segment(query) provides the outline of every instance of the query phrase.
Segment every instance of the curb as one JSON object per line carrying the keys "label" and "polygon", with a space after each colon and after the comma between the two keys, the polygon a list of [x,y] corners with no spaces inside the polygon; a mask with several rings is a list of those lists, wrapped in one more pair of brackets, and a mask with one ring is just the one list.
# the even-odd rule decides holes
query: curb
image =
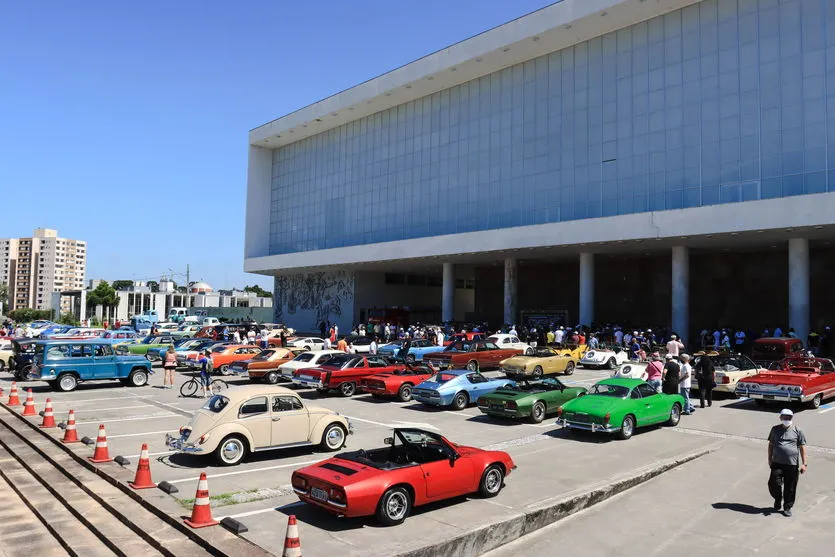
{"label": "curb", "polygon": [[562,499],[542,507],[527,511],[465,533],[459,536],[414,550],[396,554],[394,557],[435,557],[439,555],[454,555],[458,557],[475,557],[513,541],[606,500],[682,465],[717,450],[718,446],[710,446],[641,470],[628,477]]}
{"label": "curb", "polygon": [[[70,456],[79,464],[120,490],[146,510],[196,543],[212,555],[223,557],[240,554],[242,551],[251,557],[271,557],[275,555],[242,537],[231,533],[233,539],[224,540],[225,530],[214,532],[208,529],[198,532],[187,527],[178,520],[182,510],[173,502],[173,498],[163,495],[163,500],[156,493],[150,494],[136,492],[128,487],[126,483],[134,478],[131,472],[118,465],[111,471],[104,471],[103,467],[94,465],[52,435],[18,413],[1,401],[0,406],[13,416],[50,441]],[[76,481],[76,484],[101,505],[109,509],[112,505],[105,501],[82,483]],[[164,543],[148,535],[146,540],[161,551],[165,550]],[[27,444],[45,459],[52,461],[36,444],[24,439]],[[157,498],[167,509],[157,505],[149,498]],[[118,513],[118,509],[114,509],[110,512]]]}

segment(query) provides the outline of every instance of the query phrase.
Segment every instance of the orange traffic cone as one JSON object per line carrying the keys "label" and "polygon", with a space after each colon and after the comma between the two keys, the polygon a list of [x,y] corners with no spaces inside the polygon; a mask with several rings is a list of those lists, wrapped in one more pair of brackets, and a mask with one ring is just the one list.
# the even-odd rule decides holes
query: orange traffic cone
{"label": "orange traffic cone", "polygon": [[112,460],[109,456],[107,445],[105,426],[102,423],[99,428],[98,436],[96,442],[94,454],[92,457],[88,457],[88,460],[94,463],[100,463],[111,462]]}
{"label": "orange traffic cone", "polygon": [[74,410],[69,410],[69,413],[64,436],[62,440],[63,443],[75,443],[80,441],[77,435],[76,427]]}
{"label": "orange traffic cone", "polygon": [[282,557],[302,557],[301,549],[297,523],[295,515],[290,515],[288,521],[283,554]]}
{"label": "orange traffic cone", "polygon": [[17,385],[15,381],[13,381],[12,384],[9,398],[7,404],[9,406],[20,406],[21,404],[18,392]]}
{"label": "orange traffic cone", "polygon": [[156,484],[152,481],[148,449],[148,445],[144,443],[141,448],[140,456],[135,478],[133,482],[128,482],[129,486],[134,489],[144,489],[156,487]]}
{"label": "orange traffic cone", "polygon": [[33,395],[31,388],[27,390],[28,392],[26,400],[24,404],[24,409],[22,413],[23,416],[36,416],[35,405]]}
{"label": "orange traffic cone", "polygon": [[200,475],[193,507],[191,518],[183,520],[187,525],[193,528],[199,528],[211,526],[219,524],[219,522],[213,519],[211,511],[208,487],[207,476],[205,472]]}
{"label": "orange traffic cone", "polygon": [[53,428],[57,427],[54,417],[51,399],[47,398],[44,412],[42,424],[39,426],[42,428]]}

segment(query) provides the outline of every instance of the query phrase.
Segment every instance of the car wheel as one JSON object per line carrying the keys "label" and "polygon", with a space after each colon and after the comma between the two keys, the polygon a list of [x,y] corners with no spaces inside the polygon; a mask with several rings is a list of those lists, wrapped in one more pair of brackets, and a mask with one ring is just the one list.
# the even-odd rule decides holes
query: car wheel
{"label": "car wheel", "polygon": [[410,494],[405,487],[398,486],[389,489],[384,493],[379,502],[376,514],[377,518],[382,525],[391,526],[401,524],[409,514],[412,503]]}
{"label": "car wheel", "polygon": [[305,345],[304,348],[307,351],[311,351],[312,349],[310,345]]}
{"label": "car wheel", "polygon": [[500,465],[496,464],[492,464],[487,468],[482,476],[479,486],[479,492],[482,497],[489,498],[497,496],[503,487],[504,473]]}
{"label": "car wheel", "polygon": [[572,375],[574,372],[575,366],[574,362],[568,362],[564,371],[565,376],[566,375]]}
{"label": "car wheel", "polygon": [[355,393],[356,389],[356,384],[353,382],[345,382],[340,385],[339,390],[341,395],[345,397],[351,397]]}
{"label": "car wheel", "polygon": [[398,399],[403,402],[407,402],[411,400],[412,396],[412,385],[408,384],[403,384],[398,391]]}
{"label": "car wheel", "polygon": [[622,440],[626,440],[630,439],[634,432],[635,422],[634,418],[630,414],[624,417],[620,431],[618,433],[618,438]]}
{"label": "car wheel", "polygon": [[150,353],[146,353],[145,356],[145,357],[149,362],[153,363],[154,361],[154,359]]}
{"label": "car wheel", "polygon": [[336,451],[340,449],[345,445],[346,439],[346,434],[344,429],[339,423],[332,423],[324,431],[320,445],[323,450],[328,451]]}
{"label": "car wheel", "polygon": [[218,370],[221,375],[226,376],[230,375],[229,368],[230,367],[226,364],[219,366]]}
{"label": "car wheel", "polygon": [[822,400],[822,394],[820,393],[813,397],[809,403],[809,406],[813,409],[817,409],[821,406]]}
{"label": "car wheel", "polygon": [[681,407],[678,403],[674,403],[671,409],[669,418],[666,425],[673,427],[677,425],[680,421],[681,415]]}
{"label": "car wheel", "polygon": [[128,378],[128,385],[135,387],[140,387],[146,385],[148,381],[148,375],[146,371],[141,369],[138,369],[131,372]]}
{"label": "car wheel", "polygon": [[57,381],[58,390],[65,392],[73,391],[78,385],[78,380],[76,376],[72,374],[67,373],[60,376]]}
{"label": "car wheel", "polygon": [[416,360],[414,355],[410,354],[407,354],[405,358],[405,361],[410,364],[416,363],[415,362]]}
{"label": "car wheel", "polygon": [[478,371],[479,369],[479,365],[477,361],[473,360],[472,360],[467,363],[466,369],[470,371]]}
{"label": "car wheel", "polygon": [[534,355],[534,351],[532,347],[528,347],[525,351],[525,355],[530,356]]}
{"label": "car wheel", "polygon": [[467,407],[469,402],[469,398],[466,392],[459,392],[454,397],[451,405],[452,409],[458,411],[462,410]]}
{"label": "car wheel", "polygon": [[225,466],[231,466],[239,464],[243,460],[246,455],[248,450],[246,441],[239,435],[230,435],[222,440],[215,451],[215,457],[218,464]]}
{"label": "car wheel", "polygon": [[531,417],[530,415],[531,422],[537,424],[542,422],[545,416],[546,410],[545,404],[541,401],[537,401],[533,406],[531,412]]}
{"label": "car wheel", "polygon": [[543,373],[543,370],[541,366],[536,366],[533,371],[532,375],[534,379],[538,379],[542,377]]}
{"label": "car wheel", "polygon": [[617,367],[617,363],[615,358],[614,357],[610,357],[607,362],[606,366],[609,370],[613,370]]}
{"label": "car wheel", "polygon": [[279,380],[279,375],[277,372],[273,371],[269,372],[264,376],[264,380],[269,384],[277,384]]}

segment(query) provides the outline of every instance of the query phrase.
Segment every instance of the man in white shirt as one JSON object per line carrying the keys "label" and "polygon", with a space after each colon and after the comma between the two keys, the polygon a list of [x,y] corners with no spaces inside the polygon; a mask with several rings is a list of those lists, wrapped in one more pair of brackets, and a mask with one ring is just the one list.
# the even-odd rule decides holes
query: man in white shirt
{"label": "man in white shirt", "polygon": [[323,339],[323,349],[326,350],[330,350],[332,349],[332,345],[329,337],[326,335]]}
{"label": "man in white shirt", "polygon": [[376,337],[373,337],[371,342],[369,346],[369,354],[374,355],[378,354],[377,353],[378,346],[377,342]]}
{"label": "man in white shirt", "polygon": [[563,326],[560,326],[555,332],[555,342],[557,346],[562,346],[562,344],[564,340],[565,335],[565,331]]}
{"label": "man in white shirt", "polygon": [[680,394],[685,400],[685,407],[682,413],[688,415],[692,413],[696,408],[690,403],[689,395],[692,382],[692,368],[690,364],[690,356],[687,354],[681,354],[680,359],[682,363],[680,371],[679,386]]}
{"label": "man in white shirt", "polygon": [[438,330],[437,335],[437,345],[439,346],[443,346],[444,341],[445,337],[444,333],[440,330]]}
{"label": "man in white shirt", "polygon": [[672,334],[670,337],[670,341],[666,344],[666,348],[667,354],[672,355],[677,360],[682,350],[685,348],[683,343],[679,341],[676,335]]}

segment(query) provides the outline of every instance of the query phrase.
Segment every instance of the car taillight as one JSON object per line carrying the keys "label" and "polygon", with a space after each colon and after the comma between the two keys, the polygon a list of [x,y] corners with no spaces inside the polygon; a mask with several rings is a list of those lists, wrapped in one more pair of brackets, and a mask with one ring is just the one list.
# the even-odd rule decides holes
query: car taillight
{"label": "car taillight", "polygon": [[335,488],[331,488],[329,492],[329,496],[331,500],[341,503],[345,503],[346,498],[344,493],[341,489]]}
{"label": "car taillight", "polygon": [[722,378],[722,383],[725,384],[729,384],[730,382],[730,378],[727,376],[726,376]]}
{"label": "car taillight", "polygon": [[557,410],[557,413],[558,417],[562,417],[563,413],[563,407],[561,406],[559,406]]}
{"label": "car taillight", "polygon": [[207,433],[207,434],[202,435],[199,440],[199,444],[203,444],[210,438],[210,434]]}
{"label": "car taillight", "polygon": [[293,475],[291,479],[291,482],[293,486],[303,490],[307,490],[307,482],[305,478],[299,476]]}
{"label": "car taillight", "polygon": [[508,401],[506,404],[506,408],[514,410],[518,409],[517,408],[517,403],[512,401]]}
{"label": "car taillight", "polygon": [[604,417],[604,424],[607,425],[610,423],[611,415],[610,413],[606,413]]}
{"label": "car taillight", "polygon": [[479,398],[477,401],[477,405],[482,406],[486,406],[487,404],[487,402],[485,398]]}

